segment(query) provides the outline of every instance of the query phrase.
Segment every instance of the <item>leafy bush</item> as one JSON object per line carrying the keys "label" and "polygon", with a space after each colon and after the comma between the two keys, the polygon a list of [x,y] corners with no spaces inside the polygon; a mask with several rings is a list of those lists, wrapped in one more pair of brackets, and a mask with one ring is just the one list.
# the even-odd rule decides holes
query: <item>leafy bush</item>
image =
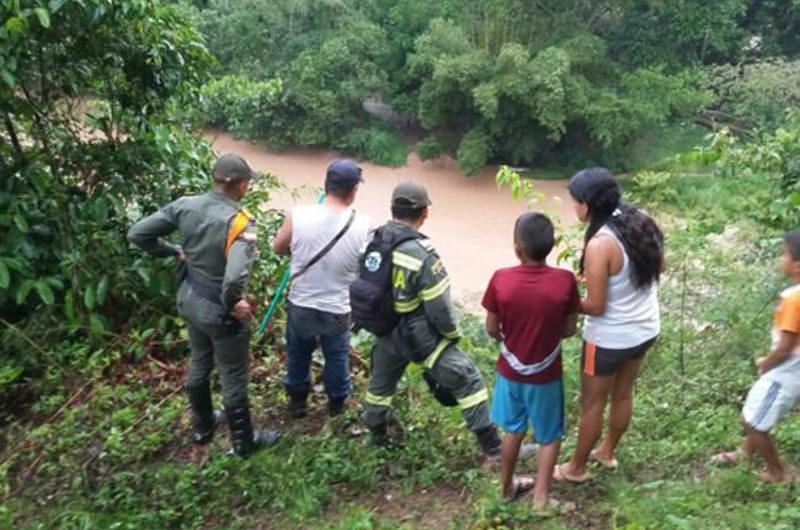
{"label": "leafy bush", "polygon": [[399,135],[385,128],[373,127],[366,129],[354,129],[332,145],[336,148],[351,153],[360,158],[387,166],[400,166],[405,165],[408,153],[406,143]]}
{"label": "leafy bush", "polygon": [[262,81],[252,81],[242,76],[224,76],[205,85],[202,90],[203,113],[207,122],[213,125],[226,128],[236,136],[251,139],[263,139],[270,143],[281,145],[285,140],[287,111],[286,94],[283,83],[279,78]]}
{"label": "leafy bush", "polygon": [[720,65],[709,69],[709,85],[715,96],[713,105],[714,111],[709,113],[709,117],[720,123],[733,124],[748,130],[761,127],[773,128],[783,124],[786,117],[786,110],[800,106],[800,60],[788,61],[777,58],[750,64],[734,65]]}
{"label": "leafy bush", "polygon": [[95,363],[91,360],[116,333],[139,326],[145,341],[178,339],[174,320],[165,314],[172,286],[171,266],[158,260],[133,260],[124,235],[132,219],[182,193],[202,189],[207,181],[211,152],[207,145],[184,131],[172,112],[193,102],[212,60],[204,48],[201,36],[161,2],[147,0],[133,3],[60,1],[32,9],[18,2],[0,2],[0,17],[7,22],[0,28],[0,100],[7,142],[0,143],[0,163],[4,177],[0,183],[0,226],[5,234],[0,243],[0,390],[5,405],[14,406],[4,397],[23,387],[18,383],[46,371],[48,376],[37,382],[45,388],[62,374],[59,367],[70,369]]}

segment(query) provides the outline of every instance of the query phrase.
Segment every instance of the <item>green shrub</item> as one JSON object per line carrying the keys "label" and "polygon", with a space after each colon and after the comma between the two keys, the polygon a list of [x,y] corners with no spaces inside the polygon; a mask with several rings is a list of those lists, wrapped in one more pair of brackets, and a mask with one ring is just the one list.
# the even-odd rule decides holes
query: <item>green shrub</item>
{"label": "green shrub", "polygon": [[376,127],[365,129],[355,129],[350,132],[334,143],[333,147],[342,150],[359,158],[371,161],[386,166],[400,166],[405,165],[407,158],[407,146],[402,137],[389,130]]}

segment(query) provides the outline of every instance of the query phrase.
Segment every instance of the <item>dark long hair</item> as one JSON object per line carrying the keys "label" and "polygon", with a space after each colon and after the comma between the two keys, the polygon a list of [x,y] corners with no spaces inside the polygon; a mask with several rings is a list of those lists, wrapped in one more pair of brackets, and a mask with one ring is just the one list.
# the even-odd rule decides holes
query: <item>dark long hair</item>
{"label": "dark long hair", "polygon": [[631,263],[631,276],[635,287],[641,289],[659,281],[664,259],[664,236],[654,220],[635,206],[624,203],[621,197],[621,188],[608,170],[604,168],[588,168],[577,173],[570,179],[569,192],[575,200],[588,205],[589,224],[584,235],[584,247],[580,262],[580,273],[584,272],[585,249],[589,242],[603,226],[607,226],[620,240]]}

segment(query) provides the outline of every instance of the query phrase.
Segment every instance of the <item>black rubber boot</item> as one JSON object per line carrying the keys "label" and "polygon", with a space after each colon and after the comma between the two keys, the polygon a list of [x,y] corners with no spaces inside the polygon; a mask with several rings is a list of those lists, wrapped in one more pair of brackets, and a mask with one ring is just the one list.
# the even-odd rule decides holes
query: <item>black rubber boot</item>
{"label": "black rubber boot", "polygon": [[497,432],[496,427],[493,425],[475,432],[479,445],[483,454],[488,457],[493,458],[499,457],[501,452],[501,441]]}
{"label": "black rubber boot", "polygon": [[332,400],[330,398],[327,405],[327,412],[329,417],[334,417],[340,415],[345,409],[346,405],[346,401],[345,397],[340,399],[336,399]]}
{"label": "black rubber boot", "polygon": [[209,443],[212,439],[217,427],[224,421],[224,415],[222,411],[214,411],[212,404],[210,387],[206,385],[204,386],[187,386],[187,393],[193,416],[192,424],[193,422],[192,442],[200,445]]}
{"label": "black rubber boot", "polygon": [[301,418],[307,415],[307,405],[308,391],[303,392],[293,391],[286,390],[290,400],[287,409],[291,417],[296,418]]}
{"label": "black rubber boot", "polygon": [[254,452],[259,450],[276,444],[282,435],[279,431],[254,431],[252,425],[249,407],[245,405],[237,407],[226,407],[225,412],[230,430],[233,447],[233,452],[240,457],[246,458]]}
{"label": "black rubber boot", "polygon": [[382,424],[382,425],[370,428],[371,436],[371,440],[374,445],[379,446],[386,446],[390,445],[391,441],[388,435],[387,430],[387,424]]}

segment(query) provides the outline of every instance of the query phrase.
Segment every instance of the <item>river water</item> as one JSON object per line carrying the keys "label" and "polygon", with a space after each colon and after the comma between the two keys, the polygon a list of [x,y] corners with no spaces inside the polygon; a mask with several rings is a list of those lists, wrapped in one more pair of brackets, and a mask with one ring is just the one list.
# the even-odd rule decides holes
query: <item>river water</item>
{"label": "river water", "polygon": [[[376,227],[390,218],[389,206],[392,189],[398,183],[408,180],[416,180],[427,186],[432,202],[428,220],[422,229],[437,249],[451,277],[454,296],[470,310],[478,309],[482,294],[494,270],[517,263],[512,246],[514,220],[527,209],[525,203],[513,201],[508,190],[498,190],[494,181],[497,166],[488,166],[478,176],[466,177],[460,172],[455,161],[445,155],[434,161],[423,162],[412,152],[405,166],[394,168],[359,161],[365,181],[360,188],[354,205],[357,210],[368,215]],[[333,159],[345,157],[336,151],[296,147],[274,152],[254,143],[235,139],[225,132],[207,131],[206,136],[218,153],[235,153],[244,157],[253,168],[276,175],[288,189],[273,195],[268,207],[284,209],[296,204],[314,202],[323,185],[326,167]],[[566,181],[534,181],[534,188],[545,196],[533,205],[534,209],[559,218],[564,226],[574,224],[576,220],[566,187]]]}

